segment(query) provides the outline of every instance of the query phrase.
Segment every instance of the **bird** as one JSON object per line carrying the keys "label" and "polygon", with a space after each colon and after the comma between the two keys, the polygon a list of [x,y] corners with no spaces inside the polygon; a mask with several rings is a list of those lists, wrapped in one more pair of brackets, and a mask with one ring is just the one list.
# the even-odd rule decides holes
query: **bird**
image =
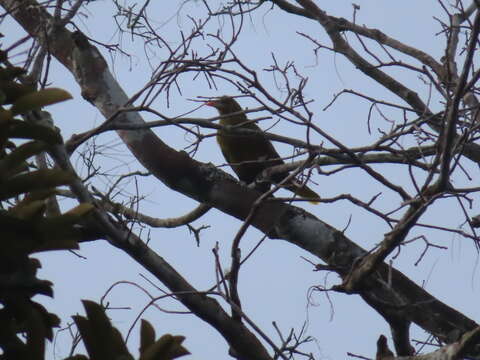
{"label": "bird", "polygon": [[[270,188],[271,184],[265,181],[258,182],[260,176],[264,170],[273,166],[281,165],[285,164],[271,143],[264,135],[260,127],[253,122],[249,121],[243,110],[236,100],[230,96],[222,96],[205,102],[205,105],[213,107],[217,110],[222,117],[220,119],[220,125],[225,126],[237,126],[242,129],[254,130],[255,134],[234,134],[230,133],[224,129],[220,129],[217,133],[216,138],[225,159],[240,180],[248,184],[254,183],[256,189],[262,192],[267,192]],[[318,198],[318,194],[305,185],[293,179],[281,186],[300,196],[307,199]],[[276,174],[271,177],[274,182],[279,183],[288,175],[288,171],[284,173]],[[315,200],[310,202],[317,203]]]}

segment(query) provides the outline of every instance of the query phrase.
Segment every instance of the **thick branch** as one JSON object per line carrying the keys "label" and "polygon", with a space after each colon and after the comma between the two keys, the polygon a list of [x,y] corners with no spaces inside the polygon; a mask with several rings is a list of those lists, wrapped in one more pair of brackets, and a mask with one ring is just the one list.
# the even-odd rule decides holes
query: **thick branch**
{"label": "thick branch", "polygon": [[[296,0],[297,3],[301,5],[303,11],[297,10],[293,13],[313,19],[317,20],[325,30],[329,36],[333,44],[334,51],[343,54],[355,67],[405,101],[420,117],[431,117],[432,113],[425,103],[421,99],[418,94],[405,86],[401,83],[368,62],[356,51],[352,48],[344,38],[341,32],[345,30],[346,23],[328,15],[311,0]],[[480,162],[480,145],[468,142],[463,150],[466,157],[476,162]],[[445,74],[431,58],[427,58],[422,54],[411,51],[408,47],[406,54],[416,57],[427,64],[444,78]],[[442,117],[433,116],[427,123],[435,130],[440,133],[443,129],[442,122]],[[285,2],[286,1],[270,0],[284,10],[287,6]],[[396,45],[399,51],[401,48],[398,43],[394,43],[392,38],[390,45]],[[355,27],[350,27],[349,30],[354,31]],[[455,140],[459,136],[455,134]],[[296,6],[290,5],[296,9]]]}

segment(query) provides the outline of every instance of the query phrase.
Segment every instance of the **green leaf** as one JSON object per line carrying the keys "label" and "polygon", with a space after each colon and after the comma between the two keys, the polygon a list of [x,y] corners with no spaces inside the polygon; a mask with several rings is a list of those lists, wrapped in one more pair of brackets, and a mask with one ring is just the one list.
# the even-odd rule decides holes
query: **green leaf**
{"label": "green leaf", "polygon": [[2,104],[12,104],[14,103],[23,97],[33,93],[35,91],[35,87],[32,85],[27,85],[21,84],[11,80],[0,80],[0,88],[3,94],[2,99]]}
{"label": "green leaf", "polygon": [[9,209],[10,213],[16,216],[21,219],[27,220],[33,218],[38,218],[42,216],[45,212],[46,204],[44,200],[33,201],[28,203],[23,206],[17,206],[13,208]]}
{"label": "green leaf", "polygon": [[39,140],[43,141],[49,144],[61,144],[63,140],[60,134],[55,130],[46,126],[37,124],[27,123],[21,120],[13,119],[8,122],[8,136],[14,138],[19,138]]}
{"label": "green leaf", "polygon": [[20,114],[33,110],[46,106],[67,100],[73,97],[66,91],[62,89],[56,88],[51,88],[49,89],[43,89],[23,96],[16,100],[13,104],[10,110],[12,111],[13,115]]}
{"label": "green leaf", "polygon": [[185,337],[181,336],[173,336],[170,334],[165,334],[158,340],[155,343],[148,347],[145,352],[141,354],[140,360],[170,360],[189,354],[188,350],[187,350],[180,344],[184,341]]}
{"label": "green leaf", "polygon": [[7,176],[17,172],[22,169],[23,169],[24,161],[33,156],[40,153],[46,149],[46,144],[42,142],[34,141],[23,144],[14,150],[6,156],[0,161],[0,180],[5,176]]}
{"label": "green leaf", "polygon": [[15,176],[5,181],[0,183],[0,200],[4,200],[21,194],[37,190],[43,190],[62,185],[66,185],[70,183],[75,179],[76,175],[66,171],[58,169],[45,169]]}
{"label": "green leaf", "polygon": [[140,339],[140,354],[143,354],[149,346],[150,347],[155,341],[155,331],[152,325],[147,321],[143,319],[141,320]]}

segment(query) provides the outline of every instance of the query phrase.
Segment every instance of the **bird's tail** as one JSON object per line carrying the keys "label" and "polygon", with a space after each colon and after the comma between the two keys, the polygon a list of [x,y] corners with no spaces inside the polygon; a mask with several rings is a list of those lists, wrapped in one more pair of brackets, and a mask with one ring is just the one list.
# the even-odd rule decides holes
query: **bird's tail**
{"label": "bird's tail", "polygon": [[[319,198],[319,196],[315,191],[311,190],[308,186],[299,184],[295,183],[287,186],[285,187],[290,191],[303,198],[308,199],[315,198]],[[308,202],[313,204],[317,204],[320,202],[313,200]]]}

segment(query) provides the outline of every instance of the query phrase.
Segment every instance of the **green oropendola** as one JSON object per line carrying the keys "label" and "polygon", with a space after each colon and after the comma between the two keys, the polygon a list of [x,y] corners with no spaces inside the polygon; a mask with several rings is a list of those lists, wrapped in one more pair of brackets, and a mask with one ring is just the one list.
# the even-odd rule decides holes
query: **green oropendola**
{"label": "green oropendola", "polygon": [[[219,130],[217,134],[217,141],[226,160],[240,180],[248,184],[255,182],[265,169],[273,166],[285,164],[269,140],[262,134],[262,130],[254,122],[249,122],[240,105],[231,96],[223,96],[216,99],[206,102],[206,105],[216,108],[222,117],[219,124],[226,126],[232,126],[237,125],[241,128],[255,130],[257,134],[246,135],[229,133],[224,130]],[[318,198],[318,194],[306,186],[294,180],[292,180],[282,186],[303,198]],[[266,182],[256,183],[256,189],[263,192],[269,191],[270,183]],[[280,183],[289,173],[280,173],[272,176],[272,181]]]}

